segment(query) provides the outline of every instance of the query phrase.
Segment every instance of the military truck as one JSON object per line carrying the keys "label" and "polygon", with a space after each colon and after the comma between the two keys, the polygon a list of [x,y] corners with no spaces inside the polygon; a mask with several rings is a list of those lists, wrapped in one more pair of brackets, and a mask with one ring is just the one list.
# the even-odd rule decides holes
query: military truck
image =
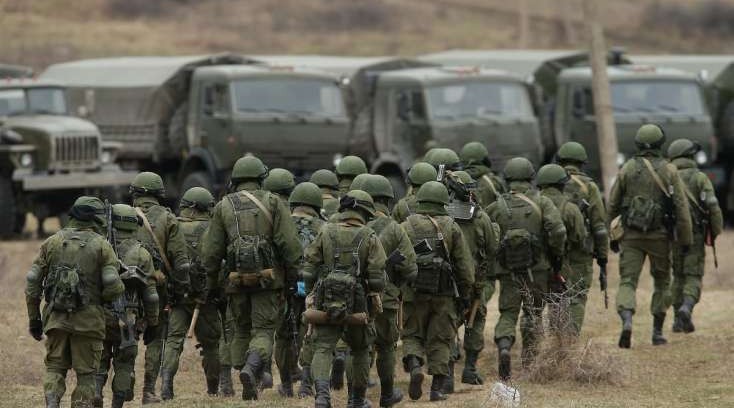
{"label": "military truck", "polygon": [[0,83],[0,237],[7,237],[22,232],[29,211],[38,218],[39,233],[43,233],[43,221],[49,216],[63,216],[78,195],[85,193],[112,192],[118,187],[130,183],[135,173],[122,171],[114,162],[119,145],[112,143],[103,143],[98,128],[92,123],[69,115],[64,89],[60,84],[16,79]]}
{"label": "military truck", "polygon": [[352,91],[351,104],[352,126],[350,134],[350,152],[366,158],[373,172],[384,175],[392,181],[395,187],[402,191],[405,171],[431,147],[440,146],[459,150],[468,141],[481,141],[488,147],[493,165],[500,169],[506,160],[514,156],[525,156],[537,165],[541,162],[544,152],[536,114],[533,110],[529,86],[523,79],[507,72],[480,68],[475,66],[459,67],[445,67],[415,60],[391,60],[362,67],[353,74],[350,83]]}
{"label": "military truck", "polygon": [[124,167],[157,171],[166,179],[168,196],[175,197],[192,186],[203,186],[219,194],[225,190],[233,163],[247,152],[257,155],[270,167],[287,167],[299,178],[304,178],[318,168],[331,167],[347,148],[348,121],[338,75],[303,67],[265,64],[233,53],[212,56],[111,58],[88,60],[52,65],[40,77],[63,81],[69,89],[72,106],[99,126],[105,140],[122,142],[120,161]]}

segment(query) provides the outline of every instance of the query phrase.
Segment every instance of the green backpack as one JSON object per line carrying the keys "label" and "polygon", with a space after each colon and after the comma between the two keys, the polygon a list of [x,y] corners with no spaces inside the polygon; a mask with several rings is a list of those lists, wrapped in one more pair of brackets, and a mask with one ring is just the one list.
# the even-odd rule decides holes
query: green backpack
{"label": "green backpack", "polygon": [[[259,207],[249,199],[243,199],[238,192],[225,196],[230,204],[234,214],[234,222],[227,225],[228,234],[231,238],[227,250],[227,265],[229,271],[241,274],[256,274],[274,267],[274,253],[271,243],[271,232],[260,231],[258,220],[264,217],[269,224],[269,214],[265,215]],[[261,288],[269,287],[272,283],[267,276],[258,281]]]}
{"label": "green backpack", "polygon": [[499,222],[503,231],[498,253],[498,262],[506,270],[517,273],[530,271],[539,261],[542,250],[540,238],[542,231],[542,212],[537,202],[537,197],[532,198],[522,193],[513,192],[502,195],[499,204],[504,211],[500,216]]}
{"label": "green backpack", "polygon": [[52,310],[61,312],[72,313],[88,305],[90,301],[80,264],[83,258],[92,254],[85,254],[87,245],[93,236],[90,232],[68,231],[61,231],[63,239],[59,251],[58,261],[51,268],[50,274],[46,279],[45,300]]}
{"label": "green backpack", "polygon": [[438,230],[428,216],[418,214],[408,217],[407,222],[413,233],[410,235],[414,238],[416,253],[416,262],[419,271],[413,284],[414,290],[418,293],[434,295],[453,295],[453,269],[444,246],[444,237],[442,231]]}
{"label": "green backpack", "polygon": [[183,234],[190,262],[190,276],[191,286],[193,293],[203,293],[206,288],[206,275],[202,263],[200,251],[200,245],[201,239],[209,225],[209,221],[192,221],[187,219],[179,218],[179,225]]}

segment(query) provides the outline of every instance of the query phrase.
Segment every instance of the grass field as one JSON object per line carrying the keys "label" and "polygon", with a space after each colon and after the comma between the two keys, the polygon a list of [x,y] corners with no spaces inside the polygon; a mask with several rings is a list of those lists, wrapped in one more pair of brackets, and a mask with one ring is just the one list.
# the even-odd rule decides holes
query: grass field
{"label": "grass field", "polygon": [[[523,372],[516,363],[517,385],[521,392],[522,407],[734,407],[734,326],[731,319],[734,282],[731,267],[734,257],[730,251],[734,246],[734,233],[729,232],[719,240],[720,268],[715,272],[711,258],[707,265],[704,296],[695,312],[696,332],[688,335],[670,333],[670,322],[666,322],[666,332],[670,345],[653,348],[650,343],[651,317],[648,312],[650,296],[651,278],[645,272],[638,292],[639,312],[635,319],[632,350],[623,351],[616,347],[619,322],[613,306],[617,280],[617,259],[613,258],[610,265],[610,310],[604,310],[598,285],[591,292],[586,324],[581,337],[582,344],[591,341],[595,349],[611,356],[624,373],[617,384],[600,384],[586,385],[571,381],[554,381],[544,384],[536,384],[523,377]],[[43,370],[43,345],[32,340],[26,333],[27,319],[23,297],[24,277],[40,244],[37,240],[0,242],[0,386],[0,407],[42,406],[41,378]],[[273,390],[266,391],[258,402],[245,404],[239,399],[207,398],[198,356],[191,344],[187,344],[180,371],[175,383],[176,399],[160,407],[308,407],[314,405],[312,400],[284,400]],[[402,407],[443,407],[482,408],[489,407],[487,402],[491,381],[482,387],[457,384],[457,392],[446,402],[429,404],[426,400],[400,403]],[[489,379],[496,377],[496,349],[490,346],[482,355],[480,362],[481,372]],[[497,314],[496,297],[491,302],[489,323],[485,333],[490,339]],[[335,408],[346,405],[344,391],[335,394]],[[406,391],[408,378],[399,370],[398,385]],[[380,390],[375,387],[367,394],[376,405]],[[125,406],[139,406],[140,383],[136,390],[136,401]],[[519,360],[519,347],[514,347],[515,361]],[[70,375],[68,381],[71,391],[74,377]],[[64,405],[68,406],[69,390]],[[111,394],[107,391],[107,404]]]}

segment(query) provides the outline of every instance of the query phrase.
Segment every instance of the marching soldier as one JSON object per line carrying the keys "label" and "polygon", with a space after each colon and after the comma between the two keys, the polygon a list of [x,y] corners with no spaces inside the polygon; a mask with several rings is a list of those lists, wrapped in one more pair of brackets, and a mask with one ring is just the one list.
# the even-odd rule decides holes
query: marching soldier
{"label": "marching soldier", "polygon": [[464,145],[460,153],[460,157],[464,170],[477,182],[476,193],[476,198],[478,203],[481,208],[485,208],[495,201],[499,194],[506,192],[506,187],[503,180],[492,171],[492,166],[487,148],[481,142],[471,142]]}
{"label": "marching soldier", "polygon": [[288,207],[288,199],[295,186],[295,182],[293,174],[288,170],[280,168],[274,168],[269,171],[268,175],[263,182],[263,189],[275,194],[280,198],[283,203]]}
{"label": "marching soldier", "polygon": [[411,167],[408,173],[407,181],[409,185],[407,195],[399,200],[394,207],[392,217],[399,223],[404,222],[408,216],[415,214],[417,209],[418,204],[416,194],[421,186],[428,181],[436,181],[437,177],[437,170],[431,165],[424,162],[418,162]]}
{"label": "marching soldier", "polygon": [[334,214],[338,212],[339,202],[339,182],[336,174],[329,170],[321,169],[313,173],[310,179],[310,181],[318,186],[322,192],[322,201],[323,199],[322,213],[325,219],[329,219]]}
{"label": "marching soldier", "polygon": [[336,174],[339,182],[338,187],[339,195],[343,197],[351,188],[351,185],[354,178],[359,175],[368,173],[368,172],[365,162],[360,157],[354,156],[346,156],[340,160],[336,167]]}

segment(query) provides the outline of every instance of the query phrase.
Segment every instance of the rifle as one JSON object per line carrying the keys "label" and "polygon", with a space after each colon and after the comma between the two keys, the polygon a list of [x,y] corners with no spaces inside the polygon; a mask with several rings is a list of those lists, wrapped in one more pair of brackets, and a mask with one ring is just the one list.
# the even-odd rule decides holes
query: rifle
{"label": "rifle", "polygon": [[165,320],[163,327],[163,337],[162,341],[160,359],[159,363],[159,367],[163,367],[165,356],[166,346],[168,335],[168,330],[170,314],[171,312],[170,305],[166,305],[163,310],[166,315],[164,320]]}
{"label": "rifle", "polygon": [[296,303],[294,297],[295,296],[287,296],[287,306],[288,310],[286,318],[288,323],[289,335],[291,342],[291,356],[297,360],[300,351],[299,342],[299,336],[298,317],[296,313],[295,307]]}
{"label": "rifle", "polygon": [[[136,330],[134,320],[128,317],[127,310],[128,304],[125,293],[124,293],[111,303],[112,314],[117,318],[121,334],[121,342],[117,350],[122,350],[137,345]],[[129,268],[119,258],[115,232],[113,225],[112,205],[105,199],[105,212],[107,227],[107,240],[112,247],[121,269],[127,272]]]}
{"label": "rifle", "polygon": [[604,303],[605,309],[608,309],[608,296],[607,287],[608,289],[607,274],[606,265],[601,266],[600,264],[600,273],[599,277],[600,287],[601,291],[604,293]]}

